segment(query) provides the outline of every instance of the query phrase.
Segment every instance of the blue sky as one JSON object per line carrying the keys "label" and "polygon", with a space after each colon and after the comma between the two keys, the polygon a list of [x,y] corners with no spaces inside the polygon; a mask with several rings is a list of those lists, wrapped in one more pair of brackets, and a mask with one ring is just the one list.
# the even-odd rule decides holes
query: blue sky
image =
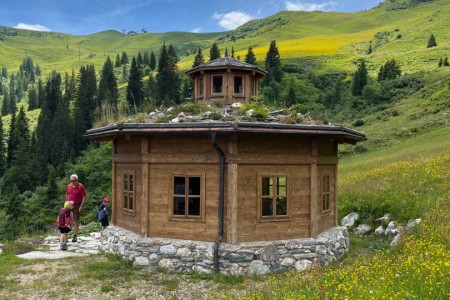
{"label": "blue sky", "polygon": [[284,10],[294,10],[311,11],[315,10],[328,11],[353,12],[374,8],[382,0],[327,0],[323,1],[311,0],[226,0],[195,0],[114,0],[110,1],[96,0],[1,0],[0,7],[0,25],[25,29],[61,32],[76,35],[84,35],[110,29],[119,31],[126,30],[140,31],[143,27],[149,32],[156,33],[174,31],[199,32],[215,32],[233,29],[252,19],[260,19]]}

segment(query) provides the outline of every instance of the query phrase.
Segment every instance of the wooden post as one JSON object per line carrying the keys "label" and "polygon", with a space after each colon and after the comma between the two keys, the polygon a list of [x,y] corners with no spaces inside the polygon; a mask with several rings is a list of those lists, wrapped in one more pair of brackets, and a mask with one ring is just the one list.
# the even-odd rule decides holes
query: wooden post
{"label": "wooden post", "polygon": [[335,139],[334,144],[334,152],[336,159],[336,161],[334,169],[334,179],[333,183],[334,185],[334,206],[335,222],[334,226],[338,226],[339,222],[338,221],[338,162],[339,164],[338,155],[338,143]]}
{"label": "wooden post", "polygon": [[116,167],[116,163],[114,158],[117,151],[116,147],[117,147],[115,138],[114,140],[113,138],[113,149],[112,170],[112,198],[111,217],[111,221],[112,225],[118,224],[116,222],[116,211],[118,208],[118,201],[117,194],[116,190],[117,186],[116,184],[117,182],[116,175],[117,177]]}
{"label": "wooden post", "polygon": [[318,152],[318,141],[315,137],[311,141],[311,155],[310,178],[310,237],[315,237],[318,233],[318,223],[319,215],[318,204],[319,195],[318,172],[317,162]]}
{"label": "wooden post", "polygon": [[[149,221],[149,164],[147,161],[143,161],[142,168],[142,183],[141,206],[141,222],[140,227],[142,236],[147,237],[148,233]],[[141,139],[141,157],[147,157],[149,145],[149,137],[143,136]]]}

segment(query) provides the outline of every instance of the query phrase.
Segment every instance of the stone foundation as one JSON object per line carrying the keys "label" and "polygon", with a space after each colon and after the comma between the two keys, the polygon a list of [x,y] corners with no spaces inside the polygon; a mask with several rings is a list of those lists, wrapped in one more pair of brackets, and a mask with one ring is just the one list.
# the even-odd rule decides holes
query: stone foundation
{"label": "stone foundation", "polygon": [[[335,227],[322,233],[316,238],[304,238],[288,240],[248,242],[234,244],[222,243],[219,248],[219,258],[220,272],[228,275],[265,274],[285,272],[294,269],[301,271],[308,269],[315,265],[325,265],[336,260],[350,248],[347,227]],[[209,274],[214,273],[213,252],[214,242],[205,242],[151,237],[143,238],[136,234],[120,227],[112,226],[105,231],[105,240],[102,247],[104,251],[118,254],[124,258],[133,261],[134,265],[152,269],[160,268],[181,272],[197,271]]]}

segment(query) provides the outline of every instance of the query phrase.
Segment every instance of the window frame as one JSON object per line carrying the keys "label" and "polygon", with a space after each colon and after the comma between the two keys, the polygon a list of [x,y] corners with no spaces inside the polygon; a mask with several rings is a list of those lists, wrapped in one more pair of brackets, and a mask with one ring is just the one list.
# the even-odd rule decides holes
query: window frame
{"label": "window frame", "polygon": [[205,79],[203,76],[198,79],[198,91],[197,98],[204,98],[205,92]]}
{"label": "window frame", "polygon": [[[244,76],[242,75],[234,75],[233,78],[233,94],[239,96],[243,96],[245,94],[244,87]],[[236,92],[236,78],[241,78],[241,92]]]}
{"label": "window frame", "polygon": [[[199,222],[205,222],[206,205],[205,192],[205,173],[190,173],[188,172],[183,174],[177,173],[173,173],[171,177],[171,181],[170,185],[171,189],[169,203],[169,216],[170,220],[176,221]],[[190,177],[200,177],[200,195],[192,195],[186,194],[187,187],[185,187],[185,194],[183,195],[174,193],[175,188],[174,185],[175,181],[175,177],[185,177],[185,183],[188,183]],[[189,196],[194,196],[200,198],[200,214],[197,216],[192,216],[188,214],[189,208],[188,200]],[[174,214],[174,198],[177,196],[185,196],[185,215],[178,215]]]}
{"label": "window frame", "polygon": [[[284,174],[274,174],[272,173],[270,174],[261,173],[257,175],[257,222],[283,222],[290,221],[290,205],[291,200],[290,189],[289,184],[290,186],[290,179],[288,175]],[[279,182],[279,178],[285,178],[286,182],[286,192],[284,196],[286,199],[286,215],[276,215],[276,212],[273,211],[271,216],[262,216],[263,210],[263,197],[267,197],[271,195],[263,195],[263,178],[270,178],[277,179],[277,183]],[[276,208],[276,203],[277,199],[280,195],[271,194],[272,201]],[[274,207],[274,205],[271,206]]]}
{"label": "window frame", "polygon": [[[133,170],[124,170],[122,174],[121,181],[122,179],[122,208],[126,213],[134,215],[135,214],[136,202],[136,172]],[[130,189],[130,180],[124,178],[129,178],[131,177],[132,179],[132,189]],[[131,193],[131,198],[130,196]]]}
{"label": "window frame", "polygon": [[[223,95],[224,93],[224,75],[222,74],[212,74],[211,77],[211,94],[214,95]],[[214,78],[217,78],[215,77],[220,77],[221,79],[221,91],[219,92],[215,92]]]}
{"label": "window frame", "polygon": [[332,197],[331,189],[331,182],[332,176],[327,173],[323,173],[325,174],[321,174],[320,192],[321,198],[321,211],[322,215],[327,215],[331,213],[331,195]]}

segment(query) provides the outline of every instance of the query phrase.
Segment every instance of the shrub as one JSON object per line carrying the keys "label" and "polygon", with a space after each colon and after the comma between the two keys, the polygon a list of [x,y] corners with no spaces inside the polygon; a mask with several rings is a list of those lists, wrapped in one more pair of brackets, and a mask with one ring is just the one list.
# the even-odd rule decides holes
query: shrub
{"label": "shrub", "polygon": [[364,125],[365,123],[363,120],[359,119],[355,121],[351,124],[355,127],[358,127]]}

